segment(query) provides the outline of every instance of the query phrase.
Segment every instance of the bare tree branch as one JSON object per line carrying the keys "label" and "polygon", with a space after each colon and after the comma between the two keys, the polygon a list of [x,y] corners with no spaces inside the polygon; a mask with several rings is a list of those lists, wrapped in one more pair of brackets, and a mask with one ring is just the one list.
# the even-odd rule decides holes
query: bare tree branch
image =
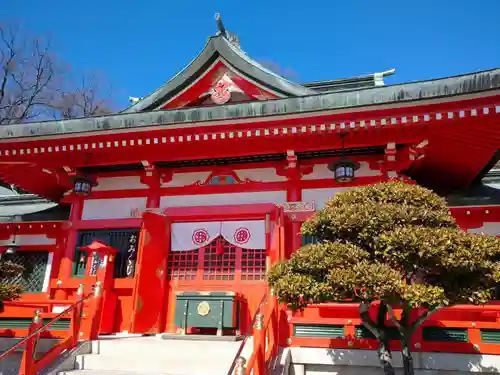
{"label": "bare tree branch", "polygon": [[109,114],[113,112],[114,106],[111,100],[113,93],[112,86],[102,77],[96,74],[86,74],[78,79],[74,77],[52,51],[50,40],[38,37],[33,37],[24,32],[20,26],[8,23],[0,24],[0,125],[15,124],[30,121],[53,119],[64,119]]}
{"label": "bare tree branch", "polygon": [[87,73],[81,77],[79,85],[73,85],[63,89],[50,105],[53,111],[52,118],[66,119],[78,117],[97,116],[113,113],[114,104],[110,99],[113,94],[113,87],[100,75],[96,73]]}
{"label": "bare tree branch", "polygon": [[[68,119],[78,117],[95,116],[113,113],[115,109],[114,104],[111,99],[114,92],[113,88],[105,78],[95,73],[90,73],[75,77],[67,66],[53,53],[51,43],[49,39],[31,36],[23,30],[19,22],[0,22],[0,125],[17,124],[32,121],[55,119]],[[10,190],[16,190],[15,186],[10,186]]]}

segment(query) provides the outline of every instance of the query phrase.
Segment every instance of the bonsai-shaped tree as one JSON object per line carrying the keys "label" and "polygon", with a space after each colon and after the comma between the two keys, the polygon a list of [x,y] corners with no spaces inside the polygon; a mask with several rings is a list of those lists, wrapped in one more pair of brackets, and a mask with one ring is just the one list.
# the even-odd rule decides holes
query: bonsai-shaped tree
{"label": "bonsai-shaped tree", "polygon": [[5,259],[5,257],[0,254],[0,307],[3,301],[8,301],[18,299],[23,290],[22,286],[12,284],[10,281],[12,278],[20,274],[24,271],[24,267],[20,265]]}
{"label": "bonsai-shaped tree", "polygon": [[[439,308],[457,304],[484,304],[494,298],[496,284],[500,278],[500,239],[490,236],[466,233],[458,227],[444,200],[433,192],[417,185],[408,184],[398,181],[365,186],[337,194],[326,203],[323,209],[302,225],[301,231],[302,235],[315,236],[319,242],[301,248],[286,261],[276,264],[271,270],[268,279],[280,301],[289,305],[293,309],[304,308],[308,303],[341,302],[349,299],[359,302],[360,317],[365,328],[369,330],[379,342],[378,356],[386,374],[394,374],[387,328],[384,324],[387,314],[398,331],[402,347],[403,362],[405,374],[414,374],[413,363],[410,350],[410,338],[420,324]],[[410,310],[419,307],[427,311],[415,319],[410,320]],[[367,312],[372,303],[377,309],[377,321],[373,321]],[[401,319],[397,319],[393,311],[394,307],[402,308]]]}

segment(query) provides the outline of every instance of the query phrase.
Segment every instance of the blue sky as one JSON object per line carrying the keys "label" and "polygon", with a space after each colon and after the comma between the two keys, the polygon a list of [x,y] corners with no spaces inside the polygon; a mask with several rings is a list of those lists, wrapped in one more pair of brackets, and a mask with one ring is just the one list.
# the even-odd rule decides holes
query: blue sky
{"label": "blue sky", "polygon": [[50,35],[59,55],[77,69],[101,71],[119,88],[117,100],[120,106],[126,106],[128,96],[144,96],[163,84],[193,59],[203,47],[208,37],[216,33],[215,12],[221,13],[226,28],[240,37],[243,48],[253,59],[271,61],[296,72],[296,80],[302,82],[349,77],[396,68],[396,75],[386,80],[387,84],[448,76],[496,67],[500,67],[500,0],[418,0],[414,1],[378,0],[283,1],[257,0],[253,1],[201,0],[182,1],[152,0],[92,0],[78,1],[0,0],[0,19],[20,20],[32,33]]}

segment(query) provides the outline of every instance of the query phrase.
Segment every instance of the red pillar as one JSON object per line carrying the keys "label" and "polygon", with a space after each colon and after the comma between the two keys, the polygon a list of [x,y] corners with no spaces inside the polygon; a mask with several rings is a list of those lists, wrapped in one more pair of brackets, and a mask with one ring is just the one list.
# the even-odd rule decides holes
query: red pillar
{"label": "red pillar", "polygon": [[[292,232],[291,237],[291,247],[289,253],[290,254],[296,250],[301,247],[301,238],[300,231],[301,223],[292,219],[291,224],[291,228]],[[302,191],[298,183],[298,178],[290,179],[290,184],[287,193],[287,202],[296,202],[301,201],[302,197]]]}
{"label": "red pillar", "polygon": [[147,197],[146,208],[150,209],[159,208],[160,206],[160,202],[161,196],[160,187],[158,186],[154,186],[150,188],[149,193]]}
{"label": "red pillar", "polygon": [[[155,273],[163,279],[157,291],[157,299],[161,301],[161,309],[158,314],[158,318],[155,327],[157,333],[161,333],[165,331],[166,323],[167,308],[169,301],[169,287],[167,281],[167,265],[169,246],[167,242],[162,254],[155,254],[160,257],[161,264],[159,268],[145,271]],[[145,168],[145,173],[140,180],[149,187],[146,204],[146,209],[159,209],[161,204],[161,189],[162,177],[156,168],[150,165]],[[134,292],[133,300],[137,302],[137,295],[139,287],[138,272],[139,267],[144,267],[143,254],[137,254],[137,262],[141,262],[141,265],[137,264],[136,268]],[[136,302],[134,302],[133,312],[131,317],[130,328],[132,331],[136,330],[137,324],[134,320],[134,315],[136,312]],[[144,251],[144,246],[139,246],[139,251]],[[162,276],[158,275],[159,270],[162,270]],[[146,229],[150,233],[146,225],[142,230]],[[168,231],[167,225],[164,230]]]}
{"label": "red pillar", "polygon": [[[62,281],[62,285],[64,288],[64,281],[70,278],[72,274],[74,255],[77,239],[77,230],[74,225],[81,220],[81,218],[83,207],[83,198],[78,196],[74,195],[67,200],[67,202],[71,202],[71,209],[68,224],[68,228],[66,232],[67,238],[65,245],[63,248],[64,252],[60,264],[58,279]],[[56,294],[56,298],[67,298],[67,293],[57,289]]]}
{"label": "red pillar", "polygon": [[145,169],[144,175],[141,176],[141,182],[149,187],[146,205],[146,208],[151,209],[158,208],[160,207],[161,191],[161,182],[162,178],[158,170],[153,166],[148,164],[148,165],[144,167]]}

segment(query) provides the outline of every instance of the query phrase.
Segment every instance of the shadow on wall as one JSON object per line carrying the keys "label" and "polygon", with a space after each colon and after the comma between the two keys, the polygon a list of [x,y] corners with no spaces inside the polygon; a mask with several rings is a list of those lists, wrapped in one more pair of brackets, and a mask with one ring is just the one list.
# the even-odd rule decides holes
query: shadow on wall
{"label": "shadow on wall", "polygon": [[15,353],[10,355],[6,358],[0,361],[0,374],[3,375],[18,375],[20,366],[20,363],[22,358],[22,354],[21,352],[17,352]]}
{"label": "shadow on wall", "polygon": [[[487,373],[496,374],[500,373],[500,360],[499,356],[492,355],[470,354],[440,353],[413,353],[414,362],[416,375],[463,375],[473,373]],[[384,373],[380,367],[376,351],[372,350],[366,350],[326,349],[330,364],[316,364],[306,365],[306,373],[313,375],[375,375]],[[402,374],[402,359],[400,351],[393,351],[393,364],[396,369],[396,374]]]}

